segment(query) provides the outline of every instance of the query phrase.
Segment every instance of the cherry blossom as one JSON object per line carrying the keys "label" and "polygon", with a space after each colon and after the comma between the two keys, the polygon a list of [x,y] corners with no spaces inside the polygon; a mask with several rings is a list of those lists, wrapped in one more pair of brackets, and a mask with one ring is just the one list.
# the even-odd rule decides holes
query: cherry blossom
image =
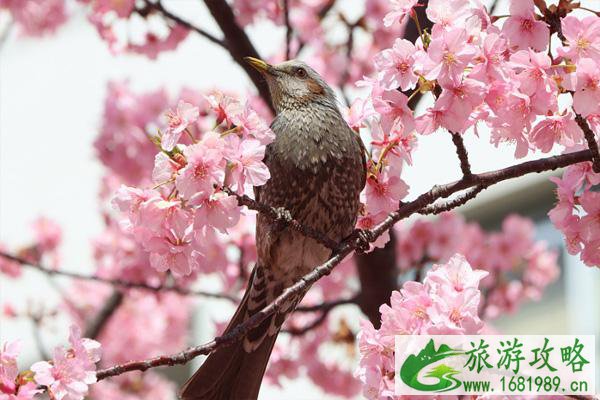
{"label": "cherry blossom", "polygon": [[534,5],[533,0],[511,0],[510,7],[510,16],[505,22],[502,28],[502,31],[510,41],[510,45],[522,49],[532,48],[537,51],[542,51],[548,47],[549,33],[548,26],[542,21],[535,20]]}
{"label": "cherry blossom", "polygon": [[95,363],[99,361],[100,357],[100,344],[94,340],[81,338],[80,331],[77,327],[73,326],[69,338],[71,348],[67,350],[60,346],[55,349],[52,363],[44,361],[35,363],[30,367],[34,374],[35,382],[41,385],[47,386],[52,396],[58,400],[82,400],[88,392],[88,385],[96,382],[95,372],[96,368]]}
{"label": "cherry blossom", "polygon": [[363,322],[358,336],[360,356],[360,362],[356,375],[364,385],[363,394],[370,399],[376,399],[394,394],[394,336],[400,334],[477,334],[484,326],[478,315],[478,308],[481,294],[478,288],[480,279],[488,273],[483,271],[473,270],[463,256],[456,255],[451,257],[448,263],[434,266],[427,274],[423,283],[411,282],[405,283],[400,291],[392,293],[391,305],[381,305],[381,329],[375,330],[369,322]]}
{"label": "cherry blossom", "polygon": [[386,27],[388,27],[395,23],[401,23],[406,15],[412,13],[412,9],[416,6],[419,5],[418,0],[390,0],[391,6],[391,11],[387,14],[385,16],[383,20]]}
{"label": "cherry blossom", "polygon": [[600,46],[598,43],[599,38],[600,20],[595,16],[589,16],[580,19],[572,15],[566,15],[561,21],[562,32],[567,40],[567,45],[559,47],[557,51],[559,55],[577,61],[581,58],[590,58],[596,61],[600,61]]}
{"label": "cherry blossom", "polygon": [[168,128],[161,138],[161,144],[163,149],[167,151],[171,151],[179,139],[184,130],[191,124],[197,120],[199,116],[199,109],[191,104],[187,103],[182,100],[180,100],[175,111],[169,110],[166,115],[168,120]]}
{"label": "cherry blossom", "polygon": [[412,43],[405,39],[397,39],[391,49],[387,49],[378,54],[375,60],[375,65],[378,70],[382,84],[385,89],[395,89],[399,87],[403,90],[414,88],[418,78],[413,70],[414,56],[416,49]]}
{"label": "cherry blossom", "polygon": [[559,143],[566,147],[572,147],[583,140],[583,133],[575,121],[572,114],[568,113],[567,114],[548,117],[535,125],[530,134],[530,139],[534,145],[543,152],[549,152],[555,143]]}
{"label": "cherry blossom", "polygon": [[[561,6],[537,13],[533,1],[511,0],[508,16],[491,16],[480,0],[429,0],[425,13],[434,26],[423,29],[412,43],[403,37],[407,25],[417,21],[418,0],[369,0],[359,16],[325,0],[289,0],[290,44],[267,55],[270,62],[282,61],[286,55],[306,60],[349,100],[342,112],[350,127],[366,139],[368,176],[356,229],[372,229],[394,212],[409,193],[404,174],[423,135],[456,133],[497,146],[509,146],[517,159],[535,152],[570,153],[588,148],[580,124],[583,117],[597,139],[600,128],[600,43],[599,16]],[[239,207],[236,195],[252,196],[252,186],[264,185],[271,175],[263,160],[266,148],[276,137],[268,125],[274,116],[260,95],[185,88],[174,94],[163,88],[143,93],[132,90],[136,77],[130,82],[109,82],[95,150],[104,170],[99,195],[104,226],[92,242],[94,277],[150,286],[144,290],[77,280],[67,287],[59,311],[79,326],[90,326],[113,295],[123,299],[96,336],[103,348],[103,367],[178,352],[186,347],[190,316],[196,303],[209,309],[212,304],[160,288],[179,290],[211,289],[238,296],[257,260],[254,212]],[[394,398],[394,336],[398,334],[477,334],[493,330],[488,321],[519,309],[525,301],[538,301],[560,273],[557,251],[536,238],[533,221],[516,215],[507,215],[498,231],[489,231],[451,211],[432,218],[403,221],[371,243],[368,250],[383,247],[394,237],[398,270],[407,280],[381,309],[381,328],[361,320],[358,330],[342,307],[301,336],[286,335],[276,343],[266,378],[270,384],[285,386],[285,379],[308,379],[329,394],[351,397],[362,391],[366,398]],[[68,349],[57,347],[53,360],[38,362],[21,373],[15,364],[19,346],[9,342],[0,351],[0,398],[30,400],[48,386],[48,394],[55,399],[171,399],[176,388],[165,376],[150,372],[125,374],[94,384],[99,343],[85,339],[73,328]],[[112,53],[134,52],[153,58],[178,47],[194,30],[165,15],[159,2],[146,7],[133,1],[83,0],[79,4]],[[600,195],[592,189],[600,180],[590,161],[569,166],[560,177],[553,177],[558,200],[548,217],[564,236],[566,248],[589,266],[600,266]],[[23,35],[40,35],[55,31],[67,18],[63,0],[0,0]],[[0,245],[0,250],[58,268],[61,231],[57,224],[42,217],[35,222],[31,241],[20,246]],[[348,257],[332,274],[316,283],[302,302],[305,306],[357,295],[355,260]],[[283,32],[288,27],[281,1],[231,1],[234,18],[242,27],[267,21]],[[313,313],[295,313],[283,328],[300,330],[320,318]],[[19,278],[22,266],[0,256],[0,273]],[[18,319],[27,313],[17,303],[5,305],[5,316]],[[133,24],[140,25],[141,37],[129,37]],[[421,96],[424,106],[410,109]],[[113,210],[106,206],[112,196]],[[353,378],[352,367],[360,364]]]}
{"label": "cherry blossom", "polygon": [[459,28],[453,28],[449,31],[443,30],[436,30],[432,35],[431,42],[428,48],[427,53],[428,58],[425,62],[424,70],[426,78],[430,80],[437,79],[442,86],[459,84],[465,68],[472,60],[476,54],[476,49],[466,42],[466,30]]}
{"label": "cherry blossom", "polygon": [[58,27],[65,23],[67,19],[67,13],[64,0],[2,0],[0,3],[0,9],[7,9],[18,25],[22,34],[29,36],[41,36],[47,34],[54,33]]}
{"label": "cherry blossom", "polygon": [[592,114],[598,114],[600,111],[599,100],[600,102],[600,74],[598,64],[590,58],[581,58],[577,64],[575,93],[573,96],[573,109],[584,117],[588,117]]}
{"label": "cherry blossom", "polygon": [[365,197],[368,207],[369,212],[376,214],[383,212],[389,212],[397,208],[400,200],[408,193],[408,186],[397,176],[389,176],[386,174],[382,174],[377,177],[371,177],[367,180],[367,184],[365,192]]}

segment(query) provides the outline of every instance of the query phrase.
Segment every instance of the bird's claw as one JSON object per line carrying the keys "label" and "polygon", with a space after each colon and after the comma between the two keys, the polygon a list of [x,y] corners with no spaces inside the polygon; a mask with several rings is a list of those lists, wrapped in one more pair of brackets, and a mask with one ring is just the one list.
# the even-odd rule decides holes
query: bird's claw
{"label": "bird's claw", "polygon": [[360,253],[366,253],[370,248],[371,243],[374,239],[374,235],[370,230],[360,229],[355,229],[352,236],[356,239],[356,245],[357,243],[356,251]]}
{"label": "bird's claw", "polygon": [[276,207],[275,210],[276,216],[275,220],[275,224],[283,228],[293,220],[293,218],[289,210],[288,210],[283,207]]}

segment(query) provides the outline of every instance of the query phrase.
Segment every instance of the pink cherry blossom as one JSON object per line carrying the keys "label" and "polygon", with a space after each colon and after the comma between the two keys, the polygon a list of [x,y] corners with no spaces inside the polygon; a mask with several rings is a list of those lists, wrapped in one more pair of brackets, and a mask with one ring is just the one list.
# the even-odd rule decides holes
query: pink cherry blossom
{"label": "pink cherry blossom", "polygon": [[32,365],[31,370],[35,373],[34,378],[37,383],[48,387],[48,390],[55,399],[60,400],[82,400],[88,392],[88,385],[96,382],[95,368],[95,363],[99,361],[100,357],[100,344],[94,340],[81,338],[79,329],[74,326],[71,329],[71,334],[69,338],[71,349],[67,350],[60,346],[55,349],[52,363],[44,361],[38,362]]}
{"label": "pink cherry blossom", "polygon": [[426,9],[427,17],[438,26],[441,27],[460,26],[461,24],[469,14],[468,12],[469,0],[430,0]]}
{"label": "pink cherry blossom", "polygon": [[346,121],[350,128],[357,131],[366,126],[365,121],[372,117],[372,116],[376,114],[371,101],[361,99],[357,97],[353,102],[349,108],[345,108],[342,110]]}
{"label": "pink cherry blossom", "polygon": [[216,115],[216,121],[218,125],[225,121],[227,126],[230,127],[233,123],[233,119],[241,113],[243,108],[239,102],[230,96],[228,96],[218,90],[205,97],[212,110]]}
{"label": "pink cherry blossom", "polygon": [[520,49],[524,49],[531,48],[537,51],[542,51],[548,47],[549,39],[549,28],[544,22],[535,20],[535,16],[533,0],[511,0],[510,7],[510,16],[505,22],[502,29],[503,34],[510,40],[510,45]]}
{"label": "pink cherry blossom", "polygon": [[174,24],[169,30],[166,35],[159,35],[156,33],[149,31],[146,33],[145,42],[142,44],[128,42],[126,46],[126,50],[135,53],[142,54],[151,59],[156,59],[160,53],[175,50],[183,40],[185,40],[190,31],[187,28],[180,24]]}
{"label": "pink cherry blossom", "polygon": [[19,372],[17,364],[17,359],[22,347],[22,342],[18,341],[4,343],[0,351],[0,393],[10,394],[14,394],[17,389],[15,381]]}
{"label": "pink cherry blossom", "polygon": [[209,197],[213,190],[213,186],[222,184],[225,176],[225,160],[220,150],[216,148],[211,148],[204,141],[187,147],[183,151],[187,164],[180,172],[176,179],[176,186],[183,198],[188,199],[194,196]]}
{"label": "pink cherry blossom", "polygon": [[430,80],[437,79],[442,86],[459,84],[463,75],[465,69],[475,56],[476,52],[475,48],[466,42],[466,33],[464,29],[460,28],[453,28],[447,31],[443,30],[438,30],[432,35],[431,42],[427,50],[429,60],[425,67],[425,77]]}
{"label": "pink cherry blossom", "polygon": [[384,50],[376,56],[374,61],[377,69],[379,71],[378,78],[381,81],[383,89],[394,90],[398,88],[405,90],[414,88],[418,78],[413,70],[414,56],[416,49],[412,43],[405,39],[397,39],[392,48]]}
{"label": "pink cherry blossom", "polygon": [[412,132],[415,128],[415,122],[413,113],[408,106],[408,97],[397,90],[381,91],[378,94],[372,93],[374,109],[381,116],[381,126],[384,131],[390,131],[394,125],[401,126],[406,133]]}
{"label": "pink cherry blossom", "polygon": [[567,40],[567,45],[559,47],[557,50],[558,54],[566,58],[569,58],[576,62],[581,58],[590,58],[598,62],[600,61],[600,18],[597,16],[587,16],[584,18],[579,18],[572,15],[566,15],[561,21],[562,32]]}
{"label": "pink cherry blossom", "polygon": [[496,33],[490,33],[484,39],[480,54],[475,59],[476,65],[473,70],[469,75],[472,78],[477,79],[483,82],[497,80],[504,81],[507,77],[507,73],[505,70],[505,58],[507,47],[507,42],[504,37]]}
{"label": "pink cherry blossom", "polygon": [[208,199],[203,200],[195,214],[194,227],[198,230],[206,226],[213,227],[225,233],[230,228],[236,225],[239,220],[240,214],[240,210],[238,206],[237,200],[234,196],[230,196],[222,192],[220,192],[213,195]]}
{"label": "pink cherry blossom", "polygon": [[434,266],[431,271],[427,276],[428,282],[432,284],[434,283],[438,285],[447,287],[452,289],[456,292],[461,292],[468,288],[474,289],[478,287],[482,278],[489,274],[488,272],[480,270],[474,271],[464,257],[460,255],[458,255],[451,258],[447,264]]}
{"label": "pink cherry blossom", "polygon": [[481,82],[468,78],[461,81],[460,84],[447,86],[442,92],[436,103],[436,107],[440,109],[446,110],[442,118],[442,125],[451,131],[457,133],[461,133],[473,123],[469,118],[475,108],[482,104],[485,96],[485,87]]}
{"label": "pink cherry blossom", "polygon": [[275,136],[272,130],[258,114],[258,113],[247,104],[238,112],[227,117],[231,118],[232,123],[236,125],[240,130],[244,138],[253,138],[258,140],[261,144],[266,145],[270,143],[274,140]]}
{"label": "pink cherry blossom", "polygon": [[253,139],[240,140],[237,136],[233,135],[229,137],[227,148],[227,155],[230,167],[229,174],[228,185],[236,187],[242,192],[245,185],[260,186],[266,183],[270,177],[269,170],[263,162],[266,147],[259,140]]}
{"label": "pink cherry blossom", "polygon": [[[0,273],[4,274],[10,277],[15,278],[19,277],[21,274],[21,265],[14,261],[12,261],[4,257],[0,257]],[[0,251],[6,252],[7,248],[0,242]]]}
{"label": "pink cherry blossom", "polygon": [[563,115],[550,116],[536,124],[531,131],[530,138],[531,142],[539,149],[543,152],[549,152],[556,142],[566,147],[570,147],[580,142],[583,138],[583,133],[575,121],[572,114],[568,113]]}
{"label": "pink cherry blossom", "polygon": [[62,25],[67,21],[67,13],[64,0],[4,0],[0,2],[0,9],[7,9],[14,19],[23,35],[32,36],[40,36],[53,33]]}
{"label": "pink cherry blossom", "polygon": [[166,182],[173,181],[176,176],[178,171],[182,166],[174,161],[173,159],[163,152],[156,153],[154,168],[152,172],[152,180],[156,185],[162,184]]}
{"label": "pink cherry blossom", "polygon": [[425,113],[419,116],[415,120],[415,127],[417,132],[422,135],[428,135],[433,133],[443,126],[444,120],[445,122],[448,115],[448,110],[440,104],[436,103],[434,106],[427,109]]}
{"label": "pink cherry blossom", "polygon": [[400,173],[404,161],[411,166],[412,163],[412,153],[415,149],[417,145],[417,139],[415,133],[404,128],[400,120],[397,120],[395,124],[391,127],[389,131],[384,131],[379,124],[373,124],[371,128],[372,130],[372,145],[374,148],[374,156],[381,157],[382,153],[387,149],[386,159],[390,166],[392,173]]}
{"label": "pink cherry blossom", "polygon": [[589,58],[581,58],[577,64],[575,93],[573,97],[573,109],[584,117],[600,113],[600,70],[597,62]]}
{"label": "pink cherry blossom", "polygon": [[408,193],[408,187],[404,181],[397,176],[389,176],[385,173],[379,175],[377,178],[373,177],[368,178],[365,191],[365,195],[368,211],[374,214],[393,211],[397,209],[399,205],[399,201]]}
{"label": "pink cherry blossom", "polygon": [[[394,391],[394,336],[400,334],[441,333],[452,334],[478,334],[484,326],[478,315],[478,307],[481,296],[478,286],[479,281],[485,272],[473,270],[463,256],[455,255],[448,264],[434,266],[433,271],[428,272],[423,283],[407,281],[399,292],[392,292],[389,306],[385,304],[381,306],[381,327],[377,330],[368,322],[361,322],[361,330],[358,336],[360,356],[359,366],[355,374],[363,384],[363,394],[370,399],[393,397]],[[454,290],[459,287],[460,291]]]}
{"label": "pink cherry blossom", "polygon": [[580,226],[583,237],[586,241],[593,242],[600,240],[600,193],[589,191],[585,191],[579,198],[581,206],[586,213],[586,215],[581,218]]}
{"label": "pink cherry blossom", "polygon": [[61,241],[62,235],[62,229],[56,222],[44,217],[39,217],[34,221],[33,226],[36,238],[36,243],[44,253],[46,251],[50,252],[56,250]]}
{"label": "pink cherry blossom", "polygon": [[167,111],[166,115],[168,122],[168,128],[161,138],[161,145],[164,150],[171,151],[179,140],[184,130],[198,119],[199,115],[199,109],[191,104],[187,103],[180,99],[176,109]]}
{"label": "pink cherry blossom", "polygon": [[395,23],[402,23],[406,15],[412,13],[413,8],[418,5],[418,0],[390,0],[391,7],[391,11],[385,15],[383,20],[386,27],[388,27]]}

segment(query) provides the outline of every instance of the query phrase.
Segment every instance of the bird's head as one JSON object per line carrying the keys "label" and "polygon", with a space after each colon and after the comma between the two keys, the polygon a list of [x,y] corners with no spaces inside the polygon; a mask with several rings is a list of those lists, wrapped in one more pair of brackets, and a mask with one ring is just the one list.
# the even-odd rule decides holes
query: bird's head
{"label": "bird's head", "polygon": [[288,109],[299,109],[312,104],[320,104],[326,106],[337,108],[335,96],[333,91],[318,73],[305,63],[297,60],[290,60],[274,65],[269,64],[259,59],[251,57],[245,57],[245,60],[262,74],[265,78],[269,87],[274,106],[277,112]]}

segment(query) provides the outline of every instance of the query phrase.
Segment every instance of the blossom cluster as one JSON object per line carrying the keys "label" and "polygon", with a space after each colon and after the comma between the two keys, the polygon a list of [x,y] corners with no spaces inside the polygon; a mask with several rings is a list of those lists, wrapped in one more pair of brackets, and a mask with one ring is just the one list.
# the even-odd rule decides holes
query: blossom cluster
{"label": "blossom cluster", "polygon": [[416,220],[413,225],[396,226],[398,262],[401,269],[405,271],[411,268],[421,269],[430,263],[445,262],[456,253],[462,254],[471,265],[476,265],[490,274],[481,283],[486,295],[486,305],[481,314],[488,318],[494,318],[505,313],[515,311],[520,303],[527,300],[539,300],[546,287],[556,281],[560,273],[557,253],[549,249],[545,241],[536,241],[533,222],[517,215],[509,215],[503,220],[501,232],[484,232],[480,225],[466,222],[462,216],[447,211],[434,220]]}
{"label": "blossom cluster", "polygon": [[[162,147],[155,157],[152,179],[155,186],[149,189],[121,186],[113,201],[114,205],[128,216],[123,226],[150,255],[150,264],[158,271],[170,271],[177,277],[188,276],[194,271],[206,268],[205,259],[219,239],[219,232],[225,234],[239,222],[240,214],[237,198],[226,193],[223,188],[230,188],[242,194],[250,187],[263,185],[270,177],[268,169],[262,161],[266,146],[274,137],[273,133],[253,109],[221,93],[216,93],[207,98],[216,120],[217,125],[222,128],[203,133],[198,139],[187,128],[199,118],[199,108],[180,100],[176,109],[167,111],[168,125],[165,132],[154,140]],[[190,137],[191,145],[177,144],[184,131]]]}
{"label": "blossom cluster", "polygon": [[6,342],[0,350],[0,398],[8,400],[32,400],[35,395],[46,391],[51,399],[62,400],[82,400],[88,392],[88,386],[96,381],[96,364],[100,359],[101,355],[100,342],[82,337],[79,328],[72,326],[70,330],[69,342],[70,346],[67,350],[62,345],[55,348],[52,360],[36,362],[28,370],[20,372],[17,365],[17,358],[21,349],[21,342]]}
{"label": "blossom cluster", "polygon": [[479,334],[484,325],[479,316],[478,310],[481,298],[479,287],[480,282],[488,273],[481,270],[474,270],[462,255],[454,255],[444,264],[435,264],[425,277],[423,283],[410,281],[405,283],[400,290],[392,293],[389,306],[385,304],[381,306],[381,327],[376,330],[369,321],[362,321],[358,339],[360,355],[360,364],[356,372],[363,385],[363,394],[367,399],[394,398],[394,341],[396,335],[427,334],[455,335],[460,334]]}
{"label": "blossom cluster", "polygon": [[40,36],[52,33],[56,31],[58,27],[65,23],[67,19],[67,14],[64,0],[0,0],[0,10],[7,10],[18,27],[20,35],[29,36]]}
{"label": "blossom cluster", "polygon": [[548,213],[553,224],[564,234],[568,252],[573,255],[580,253],[581,261],[590,266],[600,266],[600,193],[590,190],[592,186],[600,184],[600,174],[593,172],[591,163],[582,163],[574,166],[568,167],[561,178],[551,178],[557,185],[558,204]]}
{"label": "blossom cluster", "polygon": [[[358,83],[371,91],[367,98],[355,100],[348,112],[348,123],[356,129],[369,126],[372,137],[372,158],[367,188],[367,211],[361,226],[370,227],[386,215],[380,211],[393,209],[407,192],[399,177],[403,163],[412,164],[411,152],[416,148],[417,135],[428,135],[442,129],[461,136],[471,130],[478,134],[477,123],[485,124],[491,132],[490,140],[495,145],[509,143],[515,145],[515,158],[522,158],[532,151],[550,152],[554,149],[572,151],[586,144],[582,130],[575,118],[578,114],[584,123],[592,124],[600,113],[598,84],[600,65],[600,37],[596,28],[600,23],[600,17],[592,15],[582,17],[570,15],[560,19],[560,27],[551,28],[537,14],[532,0],[513,0],[510,4],[510,16],[492,17],[480,2],[464,0],[451,2],[431,0],[426,9],[427,18],[434,23],[431,33],[423,32],[415,43],[400,38],[396,39],[391,47],[380,51],[374,58],[375,74]],[[409,18],[417,18],[414,8],[420,5],[415,1],[391,1],[393,10],[384,17],[386,25],[394,25]],[[433,104],[417,115],[407,107],[411,97],[426,92],[434,92]],[[552,44],[557,34],[561,38],[558,44]]]}

